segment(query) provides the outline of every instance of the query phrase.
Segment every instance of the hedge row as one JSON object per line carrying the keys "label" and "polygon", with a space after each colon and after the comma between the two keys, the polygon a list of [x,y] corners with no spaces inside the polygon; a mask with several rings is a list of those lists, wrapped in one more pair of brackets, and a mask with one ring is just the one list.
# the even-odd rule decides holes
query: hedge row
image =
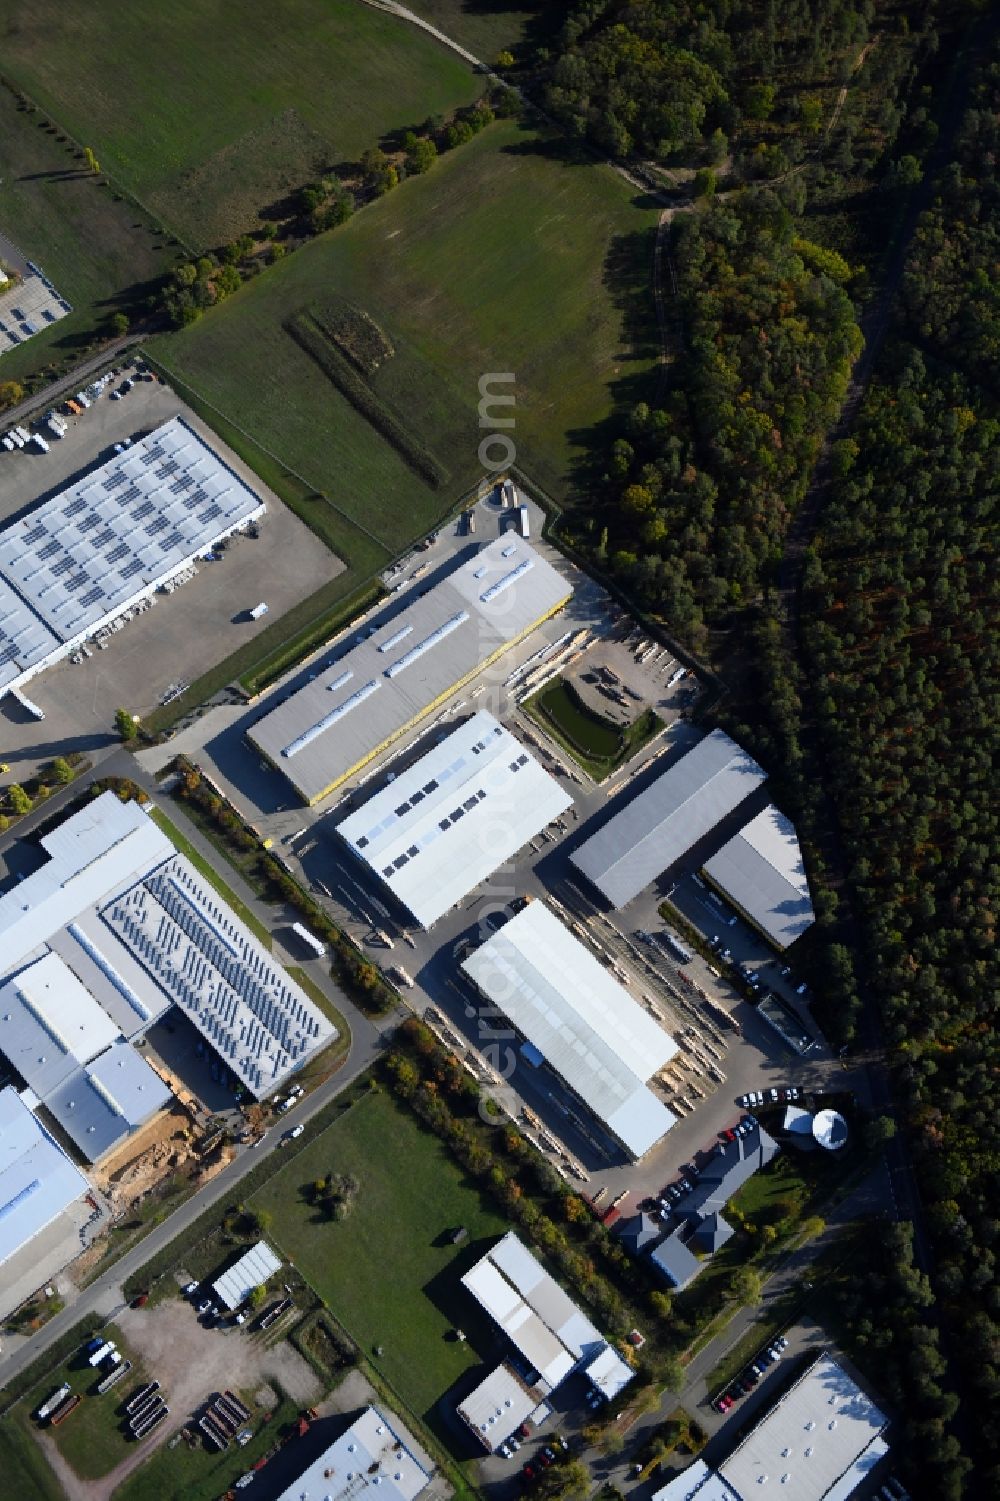
{"label": "hedge row", "polygon": [[379,397],[350,362],[335,346],[310,315],[300,314],[285,323],[286,331],[314,361],[340,393],[381,435],[417,475],[434,490],[441,488],[448,476],[436,458],[412,436],[400,420]]}

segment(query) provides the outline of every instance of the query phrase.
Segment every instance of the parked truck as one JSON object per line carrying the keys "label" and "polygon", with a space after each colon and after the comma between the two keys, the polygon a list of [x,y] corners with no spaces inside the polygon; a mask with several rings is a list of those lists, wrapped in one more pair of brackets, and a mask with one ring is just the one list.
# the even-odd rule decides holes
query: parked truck
{"label": "parked truck", "polygon": [[530,538],[530,519],[527,505],[523,504],[519,507],[518,518],[518,523],[520,535],[524,538]]}

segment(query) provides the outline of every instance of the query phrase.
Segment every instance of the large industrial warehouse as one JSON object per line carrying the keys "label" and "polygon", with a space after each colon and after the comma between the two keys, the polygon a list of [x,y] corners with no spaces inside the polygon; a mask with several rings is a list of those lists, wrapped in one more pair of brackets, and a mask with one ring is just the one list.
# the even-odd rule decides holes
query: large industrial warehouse
{"label": "large industrial warehouse", "polygon": [[0,1050],[91,1161],[96,1159],[170,1100],[169,1090],[130,1045],[175,1003],[181,1009],[242,1084],[257,1098],[267,1096],[337,1034],[335,1029],[242,924],[141,808],[107,791],[40,840],[48,861],[0,899]]}
{"label": "large industrial warehouse", "polygon": [[413,597],[390,619],[373,627],[321,673],[249,729],[248,740],[286,777],[305,803],[312,804],[326,796],[483,668],[565,605],[573,593],[567,581],[523,540],[506,532],[419,596]]}
{"label": "large industrial warehouse", "polygon": [[72,1204],[87,1193],[89,1185],[84,1177],[44,1130],[27,1105],[11,1086],[0,1090],[0,1266],[5,1262]]}
{"label": "large industrial warehouse", "polygon": [[647,1081],[678,1051],[675,1043],[541,901],[532,901],[464,961],[462,967],[486,1000],[499,1009],[527,1044],[526,1055],[530,1062],[548,1064],[634,1160],[640,1158],[674,1125],[676,1117],[647,1086]]}
{"label": "large industrial warehouse", "polygon": [[337,830],[351,848],[425,929],[430,926],[571,805],[572,798],[489,713],[479,711],[340,824]]}
{"label": "large industrial warehouse", "polygon": [[703,868],[706,877],[775,948],[783,950],[796,940],[815,920],[805,868],[797,835],[793,823],[773,805],[769,804],[714,855]]}
{"label": "large industrial warehouse", "polygon": [[753,758],[722,731],[716,729],[621,810],[571,854],[571,861],[616,909],[625,906],[764,783],[767,775]]}
{"label": "large industrial warehouse", "polygon": [[886,1455],[889,1447],[883,1435],[888,1419],[831,1355],[823,1353],[806,1369],[775,1406],[746,1435],[732,1453],[713,1470],[700,1459],[653,1495],[653,1501],[755,1501],[765,1487],[800,1501],[847,1501]]}
{"label": "large industrial warehouse", "polygon": [[17,688],[61,658],[225,538],[263,514],[266,505],[180,417],[176,416],[0,532],[0,693]]}

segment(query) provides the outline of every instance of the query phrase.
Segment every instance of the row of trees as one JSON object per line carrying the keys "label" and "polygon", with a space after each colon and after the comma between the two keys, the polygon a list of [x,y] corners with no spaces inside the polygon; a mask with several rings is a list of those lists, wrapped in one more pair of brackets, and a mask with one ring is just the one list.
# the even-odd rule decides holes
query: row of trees
{"label": "row of trees", "polygon": [[358,161],[304,186],[292,200],[292,210],[285,222],[266,222],[256,236],[245,234],[226,246],[176,267],[154,297],[154,309],[166,313],[174,327],[186,326],[198,320],[207,309],[224,300],[262,270],[312,238],[345,223],[357,209],[397,187],[407,176],[424,174],[432,168],[439,155],[470,140],[498,116],[512,116],[520,107],[515,91],[501,87],[474,105],[458,110],[451,118],[429,118],[419,130],[406,131],[399,141],[367,149]]}
{"label": "row of trees", "polygon": [[329,946],[334,956],[331,974],[362,1008],[371,1014],[384,1014],[396,1004],[397,996],[377,967],[368,961],[349,938],[274,857],[263,850],[258,837],[223,798],[203,779],[200,772],[182,756],[173,763],[180,777],[176,794],[181,800],[190,804],[211,823],[223,842],[231,847],[236,861],[247,876],[273,900],[286,902],[298,912],[318,938]]}

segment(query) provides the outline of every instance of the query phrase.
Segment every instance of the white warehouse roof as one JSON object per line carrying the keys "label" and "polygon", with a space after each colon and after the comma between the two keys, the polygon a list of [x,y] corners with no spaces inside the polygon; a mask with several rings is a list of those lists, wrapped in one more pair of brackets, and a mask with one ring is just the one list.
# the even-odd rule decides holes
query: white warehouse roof
{"label": "white warehouse roof", "polygon": [[705,875],[779,949],[786,949],[814,922],[814,916],[806,873],[794,824],[773,805],[769,804],[718,851],[704,866]]}
{"label": "white warehouse roof", "polygon": [[24,681],[174,574],[225,536],[265,511],[264,503],[183,419],[176,416],[0,532],[0,691]]}
{"label": "white warehouse roof", "polygon": [[43,1129],[31,1111],[12,1087],[0,1089],[0,1265],[27,1243],[64,1210],[88,1192],[89,1186],[85,1178]]}
{"label": "white warehouse roof", "polygon": [[678,1051],[675,1043],[541,901],[532,901],[463,962],[464,971],[635,1158],[641,1157],[674,1123],[676,1118],[645,1083]]}
{"label": "white warehouse roof", "polygon": [[420,596],[410,593],[389,619],[384,616],[312,680],[250,727],[247,738],[284,774],[308,804],[325,796],[461,685],[565,604],[573,592],[567,581],[526,542],[508,532],[447,574]]}
{"label": "white warehouse roof", "polygon": [[572,804],[572,798],[489,713],[478,712],[337,826],[340,835],[426,929]]}
{"label": "white warehouse roof", "polygon": [[49,951],[0,986],[0,1051],[13,1065],[34,1093],[43,1100],[62,1082],[119,1038],[119,1027],[58,955]]}
{"label": "white warehouse roof", "polygon": [[843,1488],[844,1477],[856,1476],[855,1484],[859,1483],[867,1466],[857,1464],[867,1454],[872,1464],[885,1452],[880,1436],[888,1419],[830,1355],[824,1353],[814,1362],[718,1468],[718,1472],[741,1501],[759,1497],[768,1483],[798,1501],[826,1501],[851,1494]]}
{"label": "white warehouse roof", "polygon": [[584,1373],[593,1386],[607,1401],[612,1401],[633,1378],[634,1372],[625,1360],[610,1346],[606,1346],[602,1352],[585,1367]]}
{"label": "white warehouse roof", "polygon": [[[123,803],[107,791],[41,840],[49,861],[0,898],[0,986],[11,980],[23,987],[23,974],[11,973],[30,960],[43,959],[61,975],[72,974],[70,1000],[84,988],[110,1017],[108,1042],[121,1032],[130,1040],[177,1003],[256,1098],[268,1094],[336,1035],[336,1030],[136,803]],[[9,1025],[23,1060],[30,1059],[29,1012],[23,1010],[21,1031],[14,1027],[15,1005],[0,1002],[0,1048]],[[62,1086],[63,1071],[47,1064],[41,1082],[46,1093]],[[64,1019],[56,1029],[72,1038]]]}
{"label": "white warehouse roof", "polygon": [[369,1406],[334,1443],[324,1450],[274,1501],[357,1501],[373,1484],[379,1488],[370,1493],[380,1501],[412,1501],[430,1481],[434,1466],[429,1459],[416,1457],[415,1447],[395,1417],[391,1423],[378,1408]]}
{"label": "white warehouse roof", "polygon": [[513,1232],[509,1232],[461,1278],[462,1282],[540,1376],[535,1389],[546,1396],[584,1360],[592,1363],[609,1347],[606,1340]]}
{"label": "white warehouse roof", "polygon": [[225,1272],[211,1284],[214,1296],[230,1310],[238,1308],[254,1289],[266,1283],[281,1267],[281,1261],[265,1241],[260,1240],[251,1247]]}
{"label": "white warehouse roof", "polygon": [[702,1459],[696,1459],[693,1463],[662,1487],[654,1492],[651,1501],[737,1501],[733,1491]]}
{"label": "white warehouse roof", "polygon": [[510,1366],[502,1363],[486,1377],[458,1406],[457,1411],[487,1449],[494,1453],[516,1429],[530,1417],[538,1405],[538,1394],[530,1390]]}
{"label": "white warehouse roof", "polygon": [[623,907],[674,863],[763,783],[767,775],[753,758],[718,728],[670,767],[570,855],[571,861],[601,892],[614,908]]}
{"label": "white warehouse roof", "polygon": [[67,1077],[42,1103],[90,1162],[97,1161],[157,1112],[167,1107],[173,1098],[172,1092],[144,1058],[122,1038],[97,1059]]}

